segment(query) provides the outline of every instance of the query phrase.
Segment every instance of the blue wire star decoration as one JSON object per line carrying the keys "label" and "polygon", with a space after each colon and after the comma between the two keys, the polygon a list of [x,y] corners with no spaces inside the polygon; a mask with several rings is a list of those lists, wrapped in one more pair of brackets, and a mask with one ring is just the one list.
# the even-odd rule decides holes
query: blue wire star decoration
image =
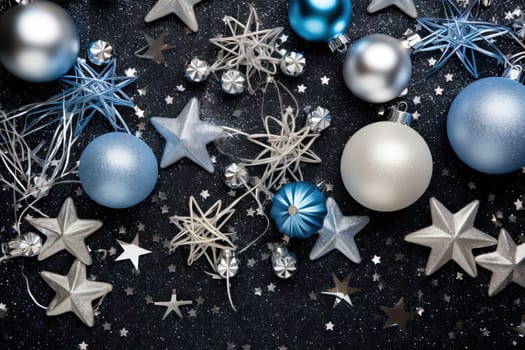
{"label": "blue wire star decoration", "polygon": [[78,59],[74,67],[74,74],[64,76],[60,81],[70,87],[65,95],[69,95],[66,100],[66,108],[69,113],[78,115],[75,135],[79,135],[84,129],[93,117],[96,112],[100,112],[109,122],[116,131],[125,131],[131,133],[122,116],[115,107],[120,106],[133,108],[135,105],[131,99],[122,89],[136,80],[136,77],[131,76],[116,76],[117,67],[116,60],[113,58],[99,73],[94,69],[83,59]]}
{"label": "blue wire star decoration", "polygon": [[26,105],[8,113],[9,117],[26,116],[21,135],[25,136],[68,118],[77,118],[74,134],[75,137],[81,134],[94,115],[98,112],[107,119],[115,131],[130,132],[125,120],[115,107],[120,106],[135,108],[133,100],[122,90],[137,79],[133,76],[117,76],[117,65],[115,57],[99,72],[90,66],[85,59],[78,58],[74,66],[72,74],[63,76],[61,81],[67,89],[43,102]]}
{"label": "blue wire star decoration", "polygon": [[470,74],[476,78],[479,77],[477,66],[475,53],[479,53],[486,56],[496,59],[499,64],[503,63],[505,58],[504,54],[498,49],[494,43],[495,38],[501,37],[512,34],[510,28],[492,23],[480,21],[471,18],[477,16],[473,11],[479,7],[479,1],[472,1],[467,8],[462,10],[451,0],[443,0],[443,5],[445,13],[445,18],[417,18],[417,22],[426,30],[431,33],[414,46],[415,53],[438,50],[443,53],[429,72],[428,76],[439,70],[452,56],[456,55]]}

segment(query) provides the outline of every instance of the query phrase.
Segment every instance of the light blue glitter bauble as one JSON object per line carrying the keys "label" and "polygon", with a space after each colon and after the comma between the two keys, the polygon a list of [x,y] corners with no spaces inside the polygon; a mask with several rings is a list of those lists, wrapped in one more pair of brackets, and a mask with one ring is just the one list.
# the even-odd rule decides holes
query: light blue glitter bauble
{"label": "light blue glitter bauble", "polygon": [[157,181],[158,171],[157,161],[150,147],[140,139],[130,134],[118,132],[111,132],[95,138],[85,149],[80,157],[78,174],[84,191],[96,202],[104,206],[112,208],[128,208],[141,202],[151,193]]}
{"label": "light blue glitter bauble", "polygon": [[328,42],[338,35],[344,33],[351,22],[352,10],[352,4],[351,0],[290,0],[288,10],[289,22],[294,31],[305,40],[320,42]]}
{"label": "light blue glitter bauble", "polygon": [[448,137],[453,149],[460,159],[469,166],[478,171],[490,174],[500,174],[512,172],[525,165],[525,86],[508,78],[492,77],[478,80],[465,87],[455,98],[449,110],[447,122],[447,129]]}
{"label": "light blue glitter bauble", "polygon": [[74,64],[79,52],[80,43],[79,36],[75,23],[69,14],[59,6],[50,1],[35,1],[15,6],[6,11],[0,18],[0,61],[7,71],[15,76],[26,81],[39,83],[55,80],[64,75]]}
{"label": "light blue glitter bauble", "polygon": [[297,182],[284,185],[275,195],[272,201],[271,216],[279,231],[283,234],[293,238],[293,237],[305,239],[311,236],[315,233],[322,227],[324,219],[327,213],[324,194],[313,184],[305,182]]}

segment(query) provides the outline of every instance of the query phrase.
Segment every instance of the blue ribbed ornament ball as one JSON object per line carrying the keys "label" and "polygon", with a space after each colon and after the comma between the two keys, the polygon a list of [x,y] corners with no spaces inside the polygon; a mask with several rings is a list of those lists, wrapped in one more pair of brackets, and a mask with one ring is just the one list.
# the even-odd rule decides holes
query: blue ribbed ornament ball
{"label": "blue ribbed ornament ball", "polygon": [[127,208],[142,202],[152,191],[156,183],[158,174],[158,167],[156,158],[150,147],[140,139],[130,134],[118,132],[111,132],[95,138],[85,149],[80,157],[78,174],[84,191],[97,203],[110,208]]}
{"label": "blue ribbed ornament ball", "polygon": [[338,35],[344,33],[351,22],[352,12],[352,4],[351,0],[290,0],[288,7],[289,22],[294,31],[305,40],[317,42],[328,42]]}
{"label": "blue ribbed ornament ball", "polygon": [[274,196],[272,201],[271,216],[279,231],[279,232],[292,238],[300,238],[304,239],[310,237],[322,227],[324,219],[327,213],[324,194],[313,184],[305,182],[297,182],[284,185]]}
{"label": "blue ribbed ornament ball", "polygon": [[450,143],[454,151],[462,161],[472,168],[481,172],[489,174],[502,174],[514,171],[525,165],[525,86],[511,79],[500,77],[491,77],[478,80],[468,85],[456,96],[449,110],[447,121],[447,132]]}

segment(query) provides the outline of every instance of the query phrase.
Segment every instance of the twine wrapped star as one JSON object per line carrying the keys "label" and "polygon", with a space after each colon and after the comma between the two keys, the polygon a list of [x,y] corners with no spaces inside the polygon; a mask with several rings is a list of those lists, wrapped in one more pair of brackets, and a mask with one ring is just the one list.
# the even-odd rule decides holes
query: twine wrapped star
{"label": "twine wrapped star", "polygon": [[224,16],[224,21],[231,35],[230,36],[211,38],[210,42],[217,46],[220,50],[216,62],[211,66],[212,71],[217,71],[233,69],[242,71],[242,67],[244,67],[244,72],[247,79],[249,93],[254,94],[260,84],[265,84],[267,76],[274,76],[277,72],[277,67],[280,63],[280,57],[275,57],[277,52],[276,41],[283,31],[283,27],[278,27],[270,29],[261,29],[260,21],[254,7],[250,6],[249,16],[247,20],[244,24],[234,17],[228,16]]}
{"label": "twine wrapped star", "polygon": [[492,23],[480,21],[470,18],[476,15],[472,13],[478,4],[478,1],[474,1],[466,8],[462,10],[455,4],[453,0],[443,0],[443,5],[445,13],[445,18],[418,18],[417,21],[422,27],[430,33],[414,46],[415,52],[422,52],[438,50],[442,52],[440,57],[428,74],[432,74],[439,70],[453,55],[457,56],[460,61],[471,75],[477,78],[479,76],[477,68],[476,57],[477,53],[496,59],[498,63],[502,63],[505,57],[498,48],[493,44],[494,39],[508,35],[511,31],[509,28]]}

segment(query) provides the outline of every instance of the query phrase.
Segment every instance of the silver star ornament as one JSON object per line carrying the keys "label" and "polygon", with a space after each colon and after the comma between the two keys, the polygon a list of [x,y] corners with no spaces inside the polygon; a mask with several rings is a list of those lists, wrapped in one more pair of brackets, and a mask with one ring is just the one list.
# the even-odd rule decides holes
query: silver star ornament
{"label": "silver star ornament", "polygon": [[514,282],[522,287],[525,287],[525,243],[518,245],[515,243],[510,235],[505,229],[501,229],[498,240],[496,251],[489,253],[476,256],[475,260],[477,264],[486,269],[492,271],[492,275],[489,286],[488,293],[489,296],[494,296],[512,282]]}
{"label": "silver star ornament", "polygon": [[495,245],[497,241],[491,236],[484,233],[473,226],[479,206],[479,201],[475,200],[467,205],[455,214],[452,214],[444,205],[434,198],[430,198],[430,205],[432,221],[432,225],[405,236],[405,241],[429,247],[432,249],[428,259],[425,271],[427,276],[435,272],[450,260],[454,260],[464,270],[472,277],[477,277],[477,270],[474,258],[471,250]]}
{"label": "silver star ornament", "polygon": [[94,326],[94,314],[92,301],[100,298],[112,291],[112,285],[108,283],[91,281],[86,279],[86,265],[76,259],[66,276],[46,271],[41,271],[41,276],[44,280],[56,293],[55,297],[50,303],[47,308],[46,314],[49,316],[59,315],[68,312],[72,312],[84,323],[90,327]]}
{"label": "silver star ornament", "polygon": [[198,32],[198,24],[194,9],[194,6],[203,0],[159,0],[145,17],[145,22],[149,23],[173,13],[178,16],[183,23],[193,32]]}
{"label": "silver star ornament", "polygon": [[157,117],[151,118],[151,123],[156,129],[166,140],[166,145],[161,160],[160,167],[165,168],[175,163],[181,159],[187,157],[210,173],[214,173],[214,168],[206,148],[207,144],[219,138],[223,132],[223,128],[207,122],[203,121],[199,118],[199,103],[197,98],[192,98],[186,105],[177,118],[165,118]]}
{"label": "silver star ornament", "polygon": [[342,253],[350,260],[355,263],[361,263],[361,257],[354,239],[355,235],[365,227],[369,222],[369,217],[365,216],[344,216],[336,202],[333,198],[329,197],[326,201],[326,205],[328,212],[324,220],[322,228],[319,231],[319,236],[315,244],[310,253],[310,259],[313,260],[320,258],[332,250],[337,249]]}
{"label": "silver star ornament", "polygon": [[40,232],[46,236],[47,238],[38,255],[38,261],[46,259],[58,252],[65,250],[87,265],[92,265],[92,259],[86,246],[84,240],[103,226],[100,220],[82,220],[78,218],[76,208],[72,199],[67,197],[61,208],[57,218],[38,218],[28,217],[27,221]]}
{"label": "silver star ornament", "polygon": [[395,6],[408,16],[415,19],[418,15],[417,10],[412,0],[371,0],[371,1],[367,9],[368,14],[372,14],[391,6]]}

